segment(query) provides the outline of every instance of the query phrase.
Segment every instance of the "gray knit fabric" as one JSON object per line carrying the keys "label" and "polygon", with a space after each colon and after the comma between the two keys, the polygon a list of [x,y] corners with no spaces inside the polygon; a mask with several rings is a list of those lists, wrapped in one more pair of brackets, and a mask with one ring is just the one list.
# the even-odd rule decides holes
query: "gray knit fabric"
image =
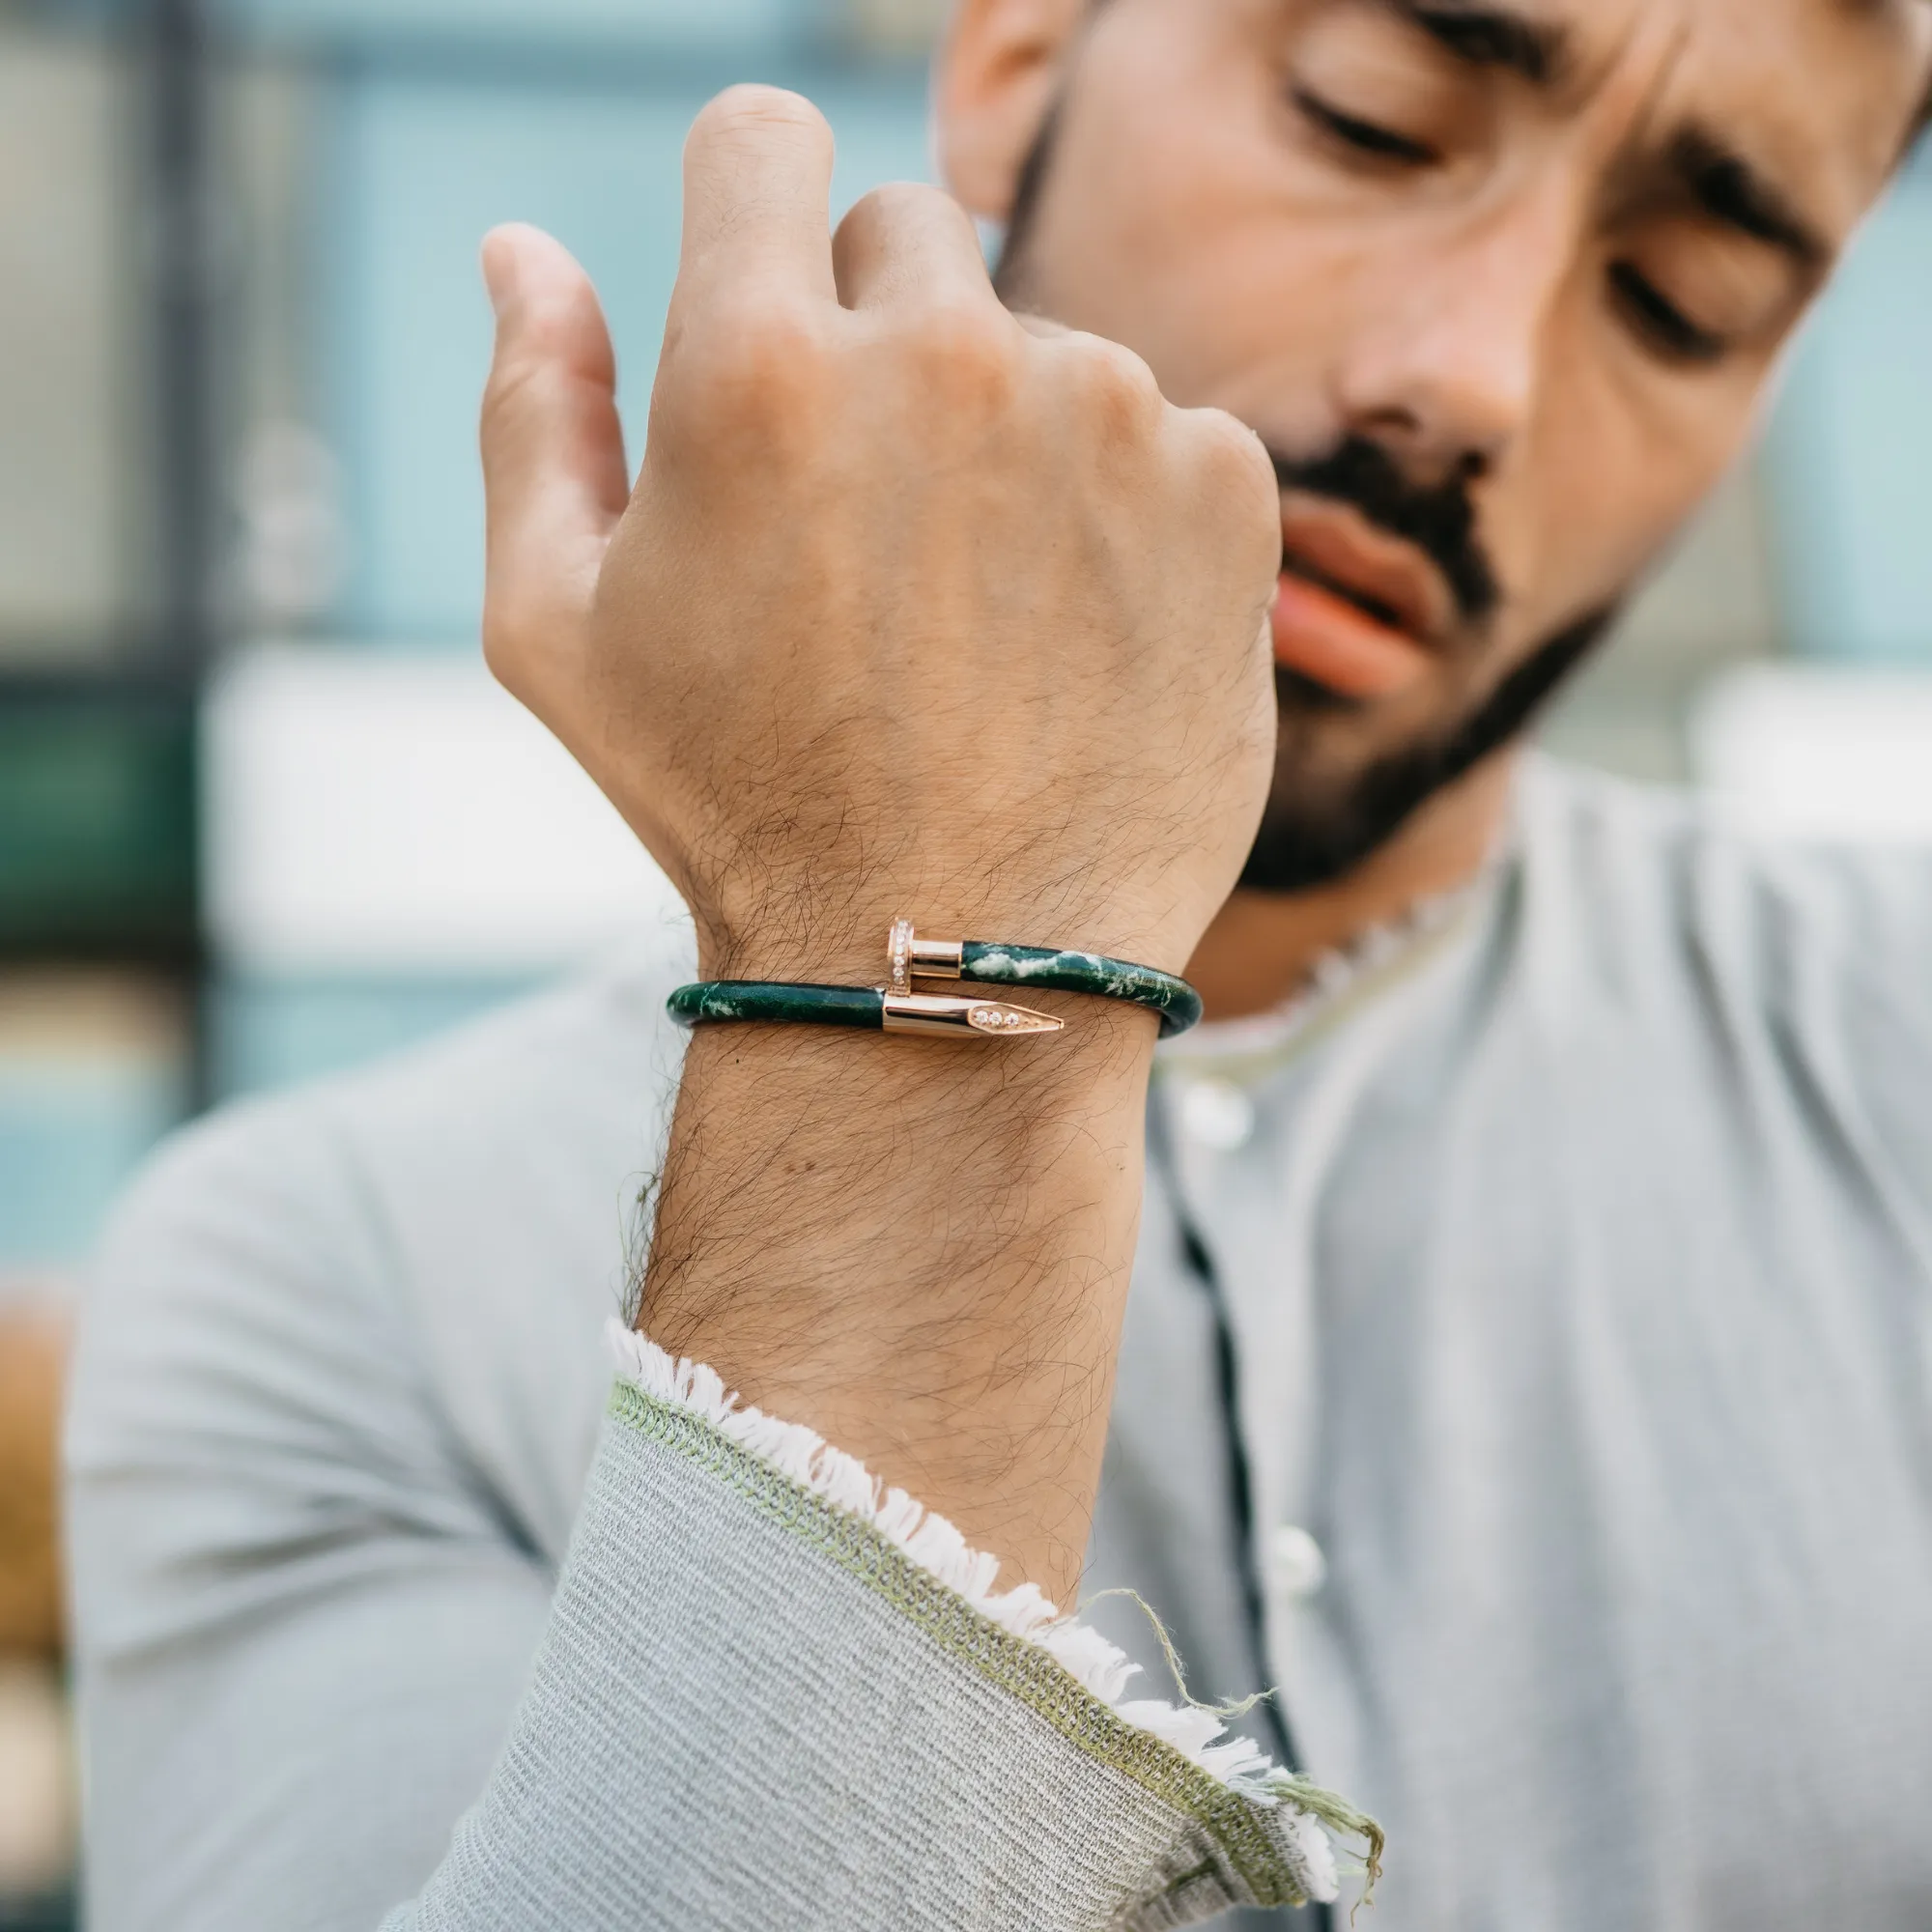
{"label": "gray knit fabric", "polygon": [[[73,1576],[88,1818],[87,1917],[95,1932],[373,1932],[376,1927],[662,1928],[720,1932],[796,1926],[1159,1932],[1241,1901],[1293,1899],[1300,1867],[1281,1811],[1241,1798],[1094,1700],[1042,1650],[1010,1637],[940,1586],[951,1640],[906,1590],[876,1587],[910,1566],[871,1531],[870,1584],[837,1560],[829,1508],[769,1471],[756,1508],[744,1455],[701,1430],[655,1436],[618,1419],[594,1442],[611,1359],[596,1321],[509,1342],[532,1315],[615,1309],[626,1278],[622,1215],[583,1219],[577,1252],[557,1250],[556,1201],[582,1202],[578,1136],[603,1113],[631,1122],[622,1145],[648,1152],[670,1090],[660,1071],[615,1105],[572,1094],[520,1108],[515,1187],[532,1212],[518,1236],[490,1223],[500,1190],[446,1122],[424,1119],[414,1079],[322,1094],[314,1105],[244,1108],[165,1154],[128,1205],[104,1257],[78,1360],[70,1429]],[[530,1380],[508,1435],[487,1448],[475,1424],[504,1394],[490,1361]],[[622,975],[615,1012],[656,1019],[667,980]],[[512,1055],[548,1076],[561,1041],[542,1018]],[[421,1297],[424,1282],[469,1276],[461,1305]],[[654,1034],[617,1026],[609,1043],[619,1060]],[[398,1158],[368,1165],[373,1123]]]}
{"label": "gray knit fabric", "polygon": [[[1522,784],[1510,852],[1457,920],[1273,1027],[1208,1028],[1162,1052],[1155,1097],[1176,1159],[1151,1177],[1089,1586],[1131,1585],[1160,1612],[1203,1698],[1278,1686],[1307,1769],[1389,1828],[1388,1869],[1367,1932],[1927,1932],[1932,1906],[1932,854],[1799,851],[1742,842],[1681,803],[1538,764]],[[683,1040],[662,1003],[691,965],[688,936],[387,1065],[215,1119],[160,1155],[116,1221],[84,1324],[70,1427],[71,1508],[92,1932],[367,1932],[433,1881],[460,1818],[489,1790],[544,1635],[611,1384],[600,1334],[622,1301],[636,1196],[658,1160]],[[1247,1623],[1214,1322],[1179,1227],[1183,1214],[1215,1262],[1232,1324],[1265,1632],[1259,1651]],[[850,1789],[882,1815],[926,1817],[930,1793],[867,1786],[880,1737],[844,1707],[797,1746],[839,1756],[837,1783],[765,1786],[791,1830]],[[1088,1612],[1149,1664],[1148,1696],[1171,1682],[1139,1608],[1112,1598]],[[762,1926],[788,1926],[814,1909],[775,1861]],[[1318,1580],[1276,1561],[1287,1529],[1311,1532],[1327,1560]],[[790,1620],[801,1669],[840,1635],[816,1610]],[[768,1731],[723,1738],[747,1780],[771,1773]],[[759,1618],[713,1617],[722,1672]],[[1013,1804],[1050,1814],[1056,1789],[1032,1780]]]}
{"label": "gray knit fabric", "polygon": [[[622,1407],[609,1422],[535,1667],[501,1762],[419,1901],[390,1918],[388,1932],[509,1932],[522,1928],[896,1928],[898,1932],[1039,1927],[1147,1932],[1192,1922],[1255,1896],[1239,1866],[1265,1884],[1286,1877],[1273,1814],[1235,1799],[1173,1749],[1130,1733],[1041,1650],[997,1631],[883,1542],[694,1424],[650,1435]],[[1077,1724],[1085,1748],[1035,1707],[1049,1699]],[[829,1533],[860,1560],[842,1568],[824,1548]],[[937,1618],[909,1615],[911,1596],[923,1596]]]}

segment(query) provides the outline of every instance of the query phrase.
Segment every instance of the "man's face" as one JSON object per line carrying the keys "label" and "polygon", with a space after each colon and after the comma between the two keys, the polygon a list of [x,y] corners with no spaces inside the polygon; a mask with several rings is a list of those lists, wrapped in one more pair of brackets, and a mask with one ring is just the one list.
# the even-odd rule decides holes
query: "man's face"
{"label": "man's face", "polygon": [[[1340,875],[1386,838],[1430,793],[1512,736],[1739,452],[1781,347],[1894,168],[1932,68],[1932,11],[1919,0],[1105,0],[1067,42],[1045,130],[1035,121],[1000,285],[1010,300],[1132,346],[1177,403],[1226,408],[1263,435],[1282,473],[1285,565],[1273,624],[1283,725],[1276,786],[1249,883],[1287,890]],[[978,0],[953,57],[972,61],[974,16],[1023,14],[1032,0]],[[946,86],[949,117],[972,91]]]}

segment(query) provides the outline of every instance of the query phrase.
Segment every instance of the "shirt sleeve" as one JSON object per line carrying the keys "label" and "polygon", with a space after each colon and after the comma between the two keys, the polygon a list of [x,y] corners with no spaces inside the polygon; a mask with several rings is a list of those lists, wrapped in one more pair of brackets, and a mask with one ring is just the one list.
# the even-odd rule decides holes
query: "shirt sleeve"
{"label": "shirt sleeve", "polygon": [[70,1428],[71,1532],[85,1777],[90,1923],[99,1932],[180,1926],[460,1932],[541,1926],[1027,1932],[1181,1926],[1235,1905],[1288,1905],[1336,1890],[1329,1827],[1369,1829],[1341,1803],[1280,1776],[1208,1711],[1130,1698],[1126,1660],[1028,1589],[1000,1592],[993,1561],[808,1432],[737,1406],[710,1374],[618,1331],[619,1371],[561,1575],[553,1577],[452,1448],[375,1256],[355,1247],[380,1238],[329,1186],[327,1147],[267,1119],[166,1162],[120,1219],[84,1328]]}

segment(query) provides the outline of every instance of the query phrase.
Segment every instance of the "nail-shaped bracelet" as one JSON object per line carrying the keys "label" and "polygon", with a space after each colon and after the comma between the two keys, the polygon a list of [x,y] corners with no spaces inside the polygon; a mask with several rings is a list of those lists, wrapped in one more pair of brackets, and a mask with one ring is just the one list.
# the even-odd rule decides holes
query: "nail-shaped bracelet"
{"label": "nail-shaped bracelet", "polygon": [[1009,1002],[956,994],[920,993],[913,983],[920,980],[1079,993],[1136,1004],[1157,1014],[1163,1037],[1182,1034],[1200,1021],[1201,998],[1186,980],[1156,969],[1080,951],[980,942],[922,940],[909,921],[895,922],[888,946],[889,984],[870,988],[748,980],[706,981],[678,988],[668,1002],[671,1016],[685,1026],[731,1022],[805,1023],[933,1037],[1009,1038],[1057,1034],[1065,1029],[1062,1019]]}

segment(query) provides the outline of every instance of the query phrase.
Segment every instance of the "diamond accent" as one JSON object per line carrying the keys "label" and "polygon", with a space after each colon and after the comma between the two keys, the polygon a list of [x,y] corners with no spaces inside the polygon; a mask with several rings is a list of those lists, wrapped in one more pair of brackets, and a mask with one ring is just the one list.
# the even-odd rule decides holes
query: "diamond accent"
{"label": "diamond accent", "polygon": [[898,920],[892,925],[889,942],[889,965],[893,989],[902,994],[910,991],[910,964],[916,930],[910,921]]}
{"label": "diamond accent", "polygon": [[968,1016],[970,1024],[977,1030],[992,1034],[1030,1034],[1059,1030],[1044,1021],[1042,1017],[1020,1009],[992,1006],[980,1006],[972,1009]]}

